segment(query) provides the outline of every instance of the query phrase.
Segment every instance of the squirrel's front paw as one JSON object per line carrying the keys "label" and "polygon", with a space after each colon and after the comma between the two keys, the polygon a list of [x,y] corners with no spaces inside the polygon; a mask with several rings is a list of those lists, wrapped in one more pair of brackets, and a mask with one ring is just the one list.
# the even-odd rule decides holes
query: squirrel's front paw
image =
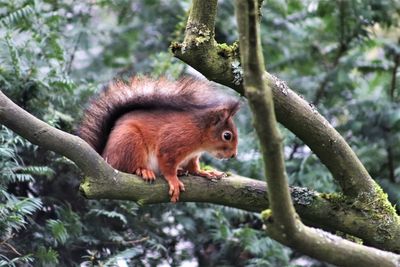
{"label": "squirrel's front paw", "polygon": [[179,199],[180,191],[185,191],[185,188],[183,183],[178,179],[174,179],[174,180],[168,182],[169,184],[169,194],[171,197],[171,202],[175,203],[180,200]]}
{"label": "squirrel's front paw", "polygon": [[214,170],[209,171],[199,170],[192,174],[204,177],[210,179],[220,179],[227,176],[226,173]]}
{"label": "squirrel's front paw", "polygon": [[152,182],[156,179],[156,177],[155,173],[151,170],[143,168],[139,168],[135,171],[136,175],[137,175],[142,177],[145,181]]}

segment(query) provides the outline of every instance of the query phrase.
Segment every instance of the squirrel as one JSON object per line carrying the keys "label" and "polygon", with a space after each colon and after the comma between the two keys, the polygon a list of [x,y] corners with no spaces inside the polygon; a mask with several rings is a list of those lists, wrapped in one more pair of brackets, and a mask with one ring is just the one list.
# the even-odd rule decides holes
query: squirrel
{"label": "squirrel", "polygon": [[178,175],[187,173],[213,179],[218,179],[224,176],[224,172],[200,170],[199,159],[202,153],[207,152],[219,159],[232,158],[237,155],[238,135],[233,117],[240,107],[240,101],[234,97],[229,97],[217,92],[211,83],[194,78],[183,78],[174,82],[162,77],[156,80],[144,77],[133,77],[129,82],[115,81],[90,102],[84,114],[77,134],[90,145],[115,169],[140,176],[146,181],[153,182],[158,175],[162,174],[169,184],[169,194],[173,203],[178,202],[181,191],[185,191],[184,184],[179,180]]}

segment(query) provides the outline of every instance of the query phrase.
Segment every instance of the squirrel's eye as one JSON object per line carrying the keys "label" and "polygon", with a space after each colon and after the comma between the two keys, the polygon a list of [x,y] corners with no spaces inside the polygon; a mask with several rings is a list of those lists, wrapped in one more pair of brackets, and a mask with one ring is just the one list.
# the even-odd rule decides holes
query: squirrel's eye
{"label": "squirrel's eye", "polygon": [[230,141],[232,138],[232,132],[228,131],[224,131],[222,134],[223,139],[226,141]]}

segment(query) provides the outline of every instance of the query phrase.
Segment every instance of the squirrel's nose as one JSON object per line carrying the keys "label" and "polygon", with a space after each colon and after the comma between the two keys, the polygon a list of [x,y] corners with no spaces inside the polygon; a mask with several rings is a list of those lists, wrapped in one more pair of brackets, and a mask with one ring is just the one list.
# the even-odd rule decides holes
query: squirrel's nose
{"label": "squirrel's nose", "polygon": [[236,153],[233,153],[231,157],[231,158],[235,158],[236,157]]}

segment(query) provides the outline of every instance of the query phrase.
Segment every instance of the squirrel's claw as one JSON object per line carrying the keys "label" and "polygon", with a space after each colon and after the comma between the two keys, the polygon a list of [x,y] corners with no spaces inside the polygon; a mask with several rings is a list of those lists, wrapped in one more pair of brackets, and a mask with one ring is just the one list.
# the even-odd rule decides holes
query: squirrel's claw
{"label": "squirrel's claw", "polygon": [[181,191],[185,191],[185,188],[183,183],[178,179],[171,181],[169,181],[169,194],[171,197],[171,202],[176,203],[178,200],[179,202],[179,196]]}
{"label": "squirrel's claw", "polygon": [[210,179],[221,179],[222,177],[226,177],[226,173],[214,170],[210,171],[199,170],[192,174],[196,175]]}
{"label": "squirrel's claw", "polygon": [[142,168],[138,168],[135,172],[135,174],[142,177],[143,179],[144,180],[148,182],[153,182],[156,178],[156,177],[155,173],[151,170]]}

